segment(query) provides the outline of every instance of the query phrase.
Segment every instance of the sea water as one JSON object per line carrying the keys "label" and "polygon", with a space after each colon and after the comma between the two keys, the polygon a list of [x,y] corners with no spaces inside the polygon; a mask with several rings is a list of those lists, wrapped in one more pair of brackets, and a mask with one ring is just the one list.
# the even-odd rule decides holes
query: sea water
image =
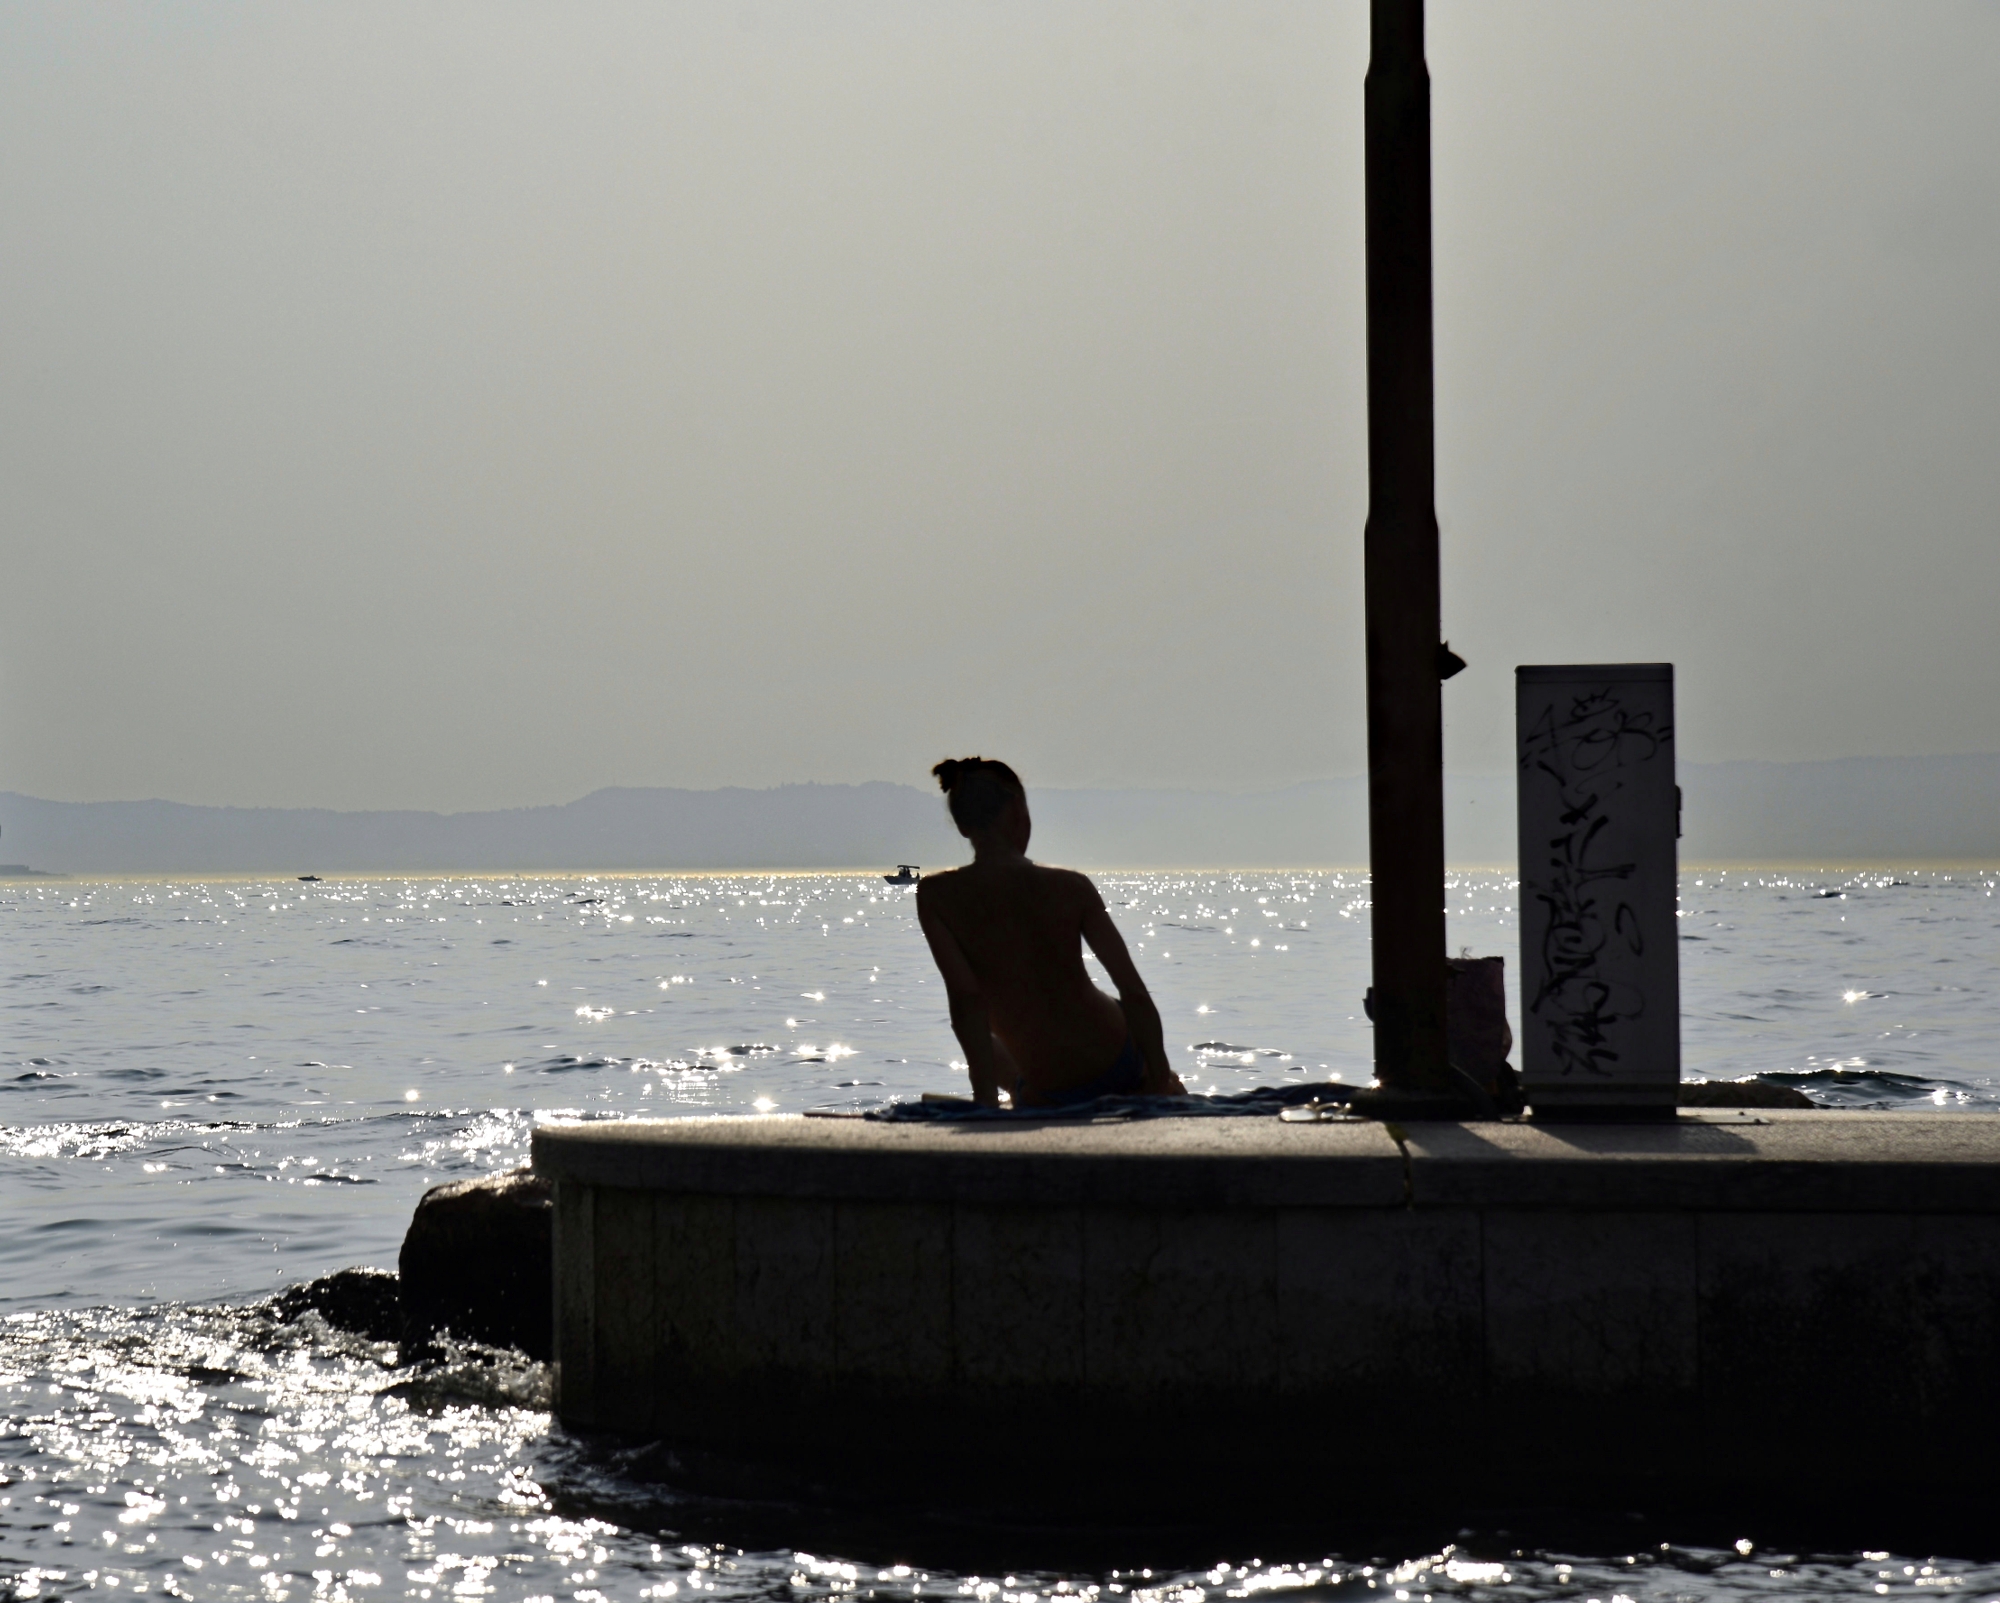
{"label": "sea water", "polygon": [[[1126,1596],[1175,1603],[1299,1589],[1321,1596],[1717,1597],[1751,1593],[2000,1596],[2000,1566],[1889,1551],[1858,1498],[1841,1552],[1812,1555],[1761,1548],[1757,1509],[1743,1509],[1736,1546],[1594,1536],[1564,1554],[1542,1534],[1468,1530],[1460,1546],[1292,1542],[1285,1553],[1239,1551],[1211,1536],[1197,1569],[1174,1543],[1073,1570],[1049,1537],[956,1534],[915,1514],[864,1528],[809,1509],[702,1503],[655,1484],[614,1447],[568,1437],[547,1413],[547,1374],[519,1356],[475,1351],[417,1372],[397,1367],[395,1349],[261,1306],[279,1288],[348,1265],[392,1266],[411,1208],[429,1185],[521,1164],[538,1115],[719,1114],[858,1106],[966,1085],[909,893],[870,875],[743,875],[0,884],[0,1196],[0,1596],[61,1596],[89,1590],[269,1598],[516,1598],[962,1596],[990,1603]],[[1689,1078],[1763,1077],[1847,1107],[2000,1110],[2000,909],[1993,872],[1689,872],[1681,896],[1684,1051]],[[1191,1090],[1369,1076],[1366,876],[1265,872],[1097,875],[1161,1008],[1170,1047]],[[1512,878],[1461,872],[1449,887],[1452,948],[1517,957]]]}

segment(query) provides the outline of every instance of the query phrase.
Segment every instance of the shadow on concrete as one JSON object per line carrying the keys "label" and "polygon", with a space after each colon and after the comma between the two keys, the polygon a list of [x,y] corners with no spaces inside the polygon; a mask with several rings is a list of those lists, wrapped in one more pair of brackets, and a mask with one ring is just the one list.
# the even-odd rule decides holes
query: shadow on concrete
{"label": "shadow on concrete", "polygon": [[1532,1127],[1550,1140],[1582,1154],[1612,1156],[1686,1153],[1697,1154],[1755,1154],[1757,1145],[1745,1135],[1718,1124],[1691,1120],[1653,1125],[1620,1125],[1552,1122],[1536,1124]]}
{"label": "shadow on concrete", "polygon": [[1424,1157],[1448,1160],[1461,1158],[1511,1160],[1547,1155],[1541,1149],[1550,1143],[1576,1154],[1610,1156],[1671,1156],[1677,1154],[1754,1154],[1757,1146],[1746,1134],[1718,1124],[1690,1121],[1674,1124],[1617,1125],[1594,1123],[1507,1121],[1475,1122],[1429,1122],[1402,1127],[1413,1150]]}

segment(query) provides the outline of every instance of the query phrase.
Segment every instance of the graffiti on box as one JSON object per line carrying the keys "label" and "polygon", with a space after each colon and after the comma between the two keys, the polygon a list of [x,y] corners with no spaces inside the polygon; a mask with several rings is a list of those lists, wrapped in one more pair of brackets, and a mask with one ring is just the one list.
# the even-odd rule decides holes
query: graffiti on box
{"label": "graffiti on box", "polygon": [[1615,686],[1553,700],[1522,741],[1521,766],[1541,774],[1556,788],[1558,830],[1547,838],[1539,866],[1524,861],[1523,893],[1538,901],[1545,917],[1540,946],[1539,983],[1526,1009],[1546,1025],[1551,1053],[1562,1074],[1612,1077],[1619,1059],[1613,1026],[1644,1016],[1646,996],[1625,974],[1644,951],[1644,936],[1630,886],[1638,866],[1629,849],[1628,832],[1616,828],[1618,802],[1635,770],[1666,753],[1673,730],[1651,712],[1627,708]]}

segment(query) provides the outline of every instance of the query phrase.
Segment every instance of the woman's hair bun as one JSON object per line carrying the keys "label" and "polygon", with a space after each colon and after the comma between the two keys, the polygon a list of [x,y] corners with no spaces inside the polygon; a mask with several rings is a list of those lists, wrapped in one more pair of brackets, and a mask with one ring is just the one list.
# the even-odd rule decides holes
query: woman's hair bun
{"label": "woman's hair bun", "polygon": [[998,817],[1013,797],[1024,794],[1023,786],[1011,767],[997,760],[976,756],[963,759],[946,759],[935,765],[932,771],[949,800],[951,814],[961,830],[980,827]]}

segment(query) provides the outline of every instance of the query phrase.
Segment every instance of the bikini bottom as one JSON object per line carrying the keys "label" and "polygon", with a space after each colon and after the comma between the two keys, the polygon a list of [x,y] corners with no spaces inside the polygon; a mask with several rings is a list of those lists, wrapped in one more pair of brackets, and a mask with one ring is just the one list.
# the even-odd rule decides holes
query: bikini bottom
{"label": "bikini bottom", "polygon": [[1026,1106],[1071,1107],[1107,1096],[1137,1094],[1143,1090],[1145,1070],[1144,1061],[1134,1041],[1128,1036],[1112,1065],[1101,1074],[1082,1084],[1040,1093],[1035,1103]]}

